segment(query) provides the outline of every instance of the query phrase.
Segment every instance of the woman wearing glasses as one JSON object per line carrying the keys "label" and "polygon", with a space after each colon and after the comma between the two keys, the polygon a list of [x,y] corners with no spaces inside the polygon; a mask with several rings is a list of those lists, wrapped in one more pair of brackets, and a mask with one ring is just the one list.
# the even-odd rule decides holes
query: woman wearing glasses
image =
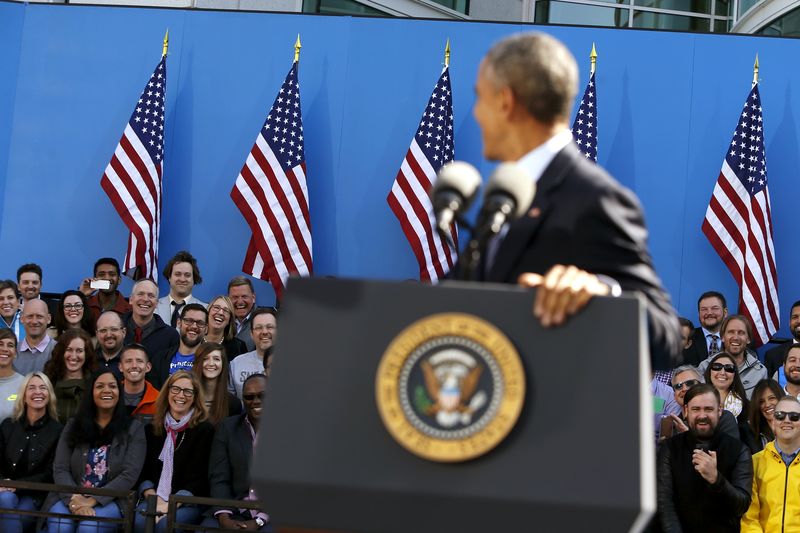
{"label": "woman wearing glasses", "polygon": [[96,327],[94,318],[88,307],[86,296],[78,290],[69,290],[63,293],[59,302],[54,320],[54,327],[48,328],[48,335],[52,338],[58,340],[59,336],[69,329],[81,329],[87,333],[92,340],[92,345],[96,334]]}
{"label": "woman wearing glasses", "polygon": [[227,390],[229,375],[229,363],[222,345],[211,342],[204,342],[198,348],[195,354],[195,360],[192,372],[200,384],[205,400],[205,405],[209,420],[215,427],[226,417],[241,414],[242,410],[242,405],[238,398]]}
{"label": "woman wearing glasses", "polygon": [[743,433],[743,441],[750,449],[753,454],[762,450],[768,442],[774,440],[775,436],[772,429],[775,408],[780,399],[785,396],[785,392],[775,380],[765,379],[758,382],[754,388],[748,413],[748,422],[747,431]]}
{"label": "woman wearing glasses", "polygon": [[208,306],[208,332],[205,338],[206,341],[217,343],[223,346],[229,362],[237,356],[248,351],[245,342],[236,337],[236,328],[234,320],[232,319],[234,310],[231,300],[226,296],[221,295],[212,299]]}
{"label": "woman wearing glasses", "polygon": [[59,337],[59,341],[53,349],[51,357],[44,365],[44,372],[54,385],[57,402],[57,408],[59,419],[64,423],[77,412],[86,384],[86,379],[94,369],[96,360],[93,345],[88,334],[80,329],[68,329]]}
{"label": "woman wearing glasses", "polygon": [[[63,427],[57,420],[53,388],[48,378],[42,372],[32,372],[23,379],[16,397],[12,416],[4,420],[0,426],[0,477],[11,480],[46,483],[52,483],[53,461],[57,443]],[[0,509],[36,510],[40,509],[44,496],[42,492],[0,487]],[[30,516],[6,515],[0,514],[0,531],[7,533],[16,533],[33,530],[37,518]]]}
{"label": "woman wearing glasses", "polygon": [[[76,417],[68,422],[59,440],[53,466],[53,476],[55,484],[71,486],[78,490],[82,487],[103,488],[124,491],[129,491],[135,486],[144,461],[146,445],[143,427],[140,422],[128,416],[124,404],[120,399],[123,388],[110,368],[103,367],[94,372],[88,382],[88,388]],[[54,513],[73,514],[77,519],[48,518],[48,532],[54,533],[91,532],[112,532],[117,530],[117,524],[93,521],[91,517],[121,518],[123,508],[115,498],[108,496],[61,493],[51,493],[44,507]]]}
{"label": "woman wearing glasses", "polygon": [[738,368],[732,356],[723,351],[713,356],[704,374],[705,382],[710,384],[719,391],[723,409],[732,413],[742,428],[746,424],[748,407],[748,400],[740,377]]}
{"label": "woman wearing glasses", "polygon": [[[147,454],[141,480],[140,490],[143,497],[156,495],[156,532],[165,532],[167,521],[165,517],[170,494],[209,497],[208,469],[209,459],[214,430],[207,418],[203,393],[198,380],[190,373],[180,370],[169,376],[159,394],[152,424],[146,427]],[[192,505],[179,506],[176,515],[177,522],[199,524],[202,509]],[[146,520],[143,514],[136,513],[136,531],[144,530]],[[139,509],[145,511],[147,506],[145,501],[140,504]]]}

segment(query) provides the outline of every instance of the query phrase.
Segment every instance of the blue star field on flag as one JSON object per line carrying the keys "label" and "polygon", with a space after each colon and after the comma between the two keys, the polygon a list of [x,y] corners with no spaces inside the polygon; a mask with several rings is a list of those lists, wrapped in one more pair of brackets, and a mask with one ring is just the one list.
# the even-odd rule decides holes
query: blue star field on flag
{"label": "blue star field on flag", "polygon": [[580,151],[589,159],[597,163],[597,148],[598,144],[597,131],[597,115],[596,98],[595,75],[593,72],[587,85],[572,128],[574,140]]}
{"label": "blue star field on flag", "polygon": [[726,159],[729,165],[750,195],[752,196],[767,187],[767,176],[766,159],[762,128],[763,124],[761,101],[757,83],[752,89],[745,104],[732,140]]}

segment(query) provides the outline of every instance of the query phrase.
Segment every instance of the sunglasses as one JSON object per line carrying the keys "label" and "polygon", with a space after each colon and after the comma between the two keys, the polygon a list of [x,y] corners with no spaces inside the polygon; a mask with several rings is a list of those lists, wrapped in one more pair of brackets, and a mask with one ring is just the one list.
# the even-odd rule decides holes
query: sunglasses
{"label": "sunglasses", "polygon": [[782,422],[788,415],[789,421],[796,422],[800,421],[800,412],[794,412],[774,411],[774,418]]}
{"label": "sunglasses", "polygon": [[735,365],[731,364],[724,364],[716,362],[710,365],[711,371],[719,371],[723,370],[727,373],[734,374],[736,369]]}
{"label": "sunglasses", "polygon": [[689,388],[699,383],[700,383],[700,381],[696,379],[690,379],[683,382],[678,383],[674,385],[673,384],[673,389],[677,391],[679,391],[685,387],[688,389]]}
{"label": "sunglasses", "polygon": [[257,399],[263,399],[263,395],[261,394],[244,394],[242,398],[246,401],[254,401]]}

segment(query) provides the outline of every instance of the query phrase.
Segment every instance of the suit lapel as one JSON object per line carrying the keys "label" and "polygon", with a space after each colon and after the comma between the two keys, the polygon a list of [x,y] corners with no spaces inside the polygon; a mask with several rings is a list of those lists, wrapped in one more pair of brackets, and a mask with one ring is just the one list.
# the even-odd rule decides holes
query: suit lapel
{"label": "suit lapel", "polygon": [[545,170],[537,183],[537,191],[529,209],[522,217],[511,224],[510,228],[499,248],[491,269],[487,277],[487,281],[516,282],[508,278],[520,257],[526,250],[528,243],[532,240],[552,206],[552,194],[562,182],[567,172],[574,165],[573,154],[575,150],[571,142],[557,154]]}

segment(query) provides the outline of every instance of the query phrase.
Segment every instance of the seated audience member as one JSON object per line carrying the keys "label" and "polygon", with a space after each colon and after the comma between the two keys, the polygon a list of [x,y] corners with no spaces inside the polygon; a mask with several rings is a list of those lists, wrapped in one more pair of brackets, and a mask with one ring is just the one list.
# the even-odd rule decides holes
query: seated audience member
{"label": "seated audience member", "polygon": [[53,350],[51,359],[45,364],[44,372],[54,385],[57,402],[57,409],[60,421],[64,423],[78,411],[86,384],[86,378],[91,374],[95,367],[95,359],[94,350],[89,337],[82,329],[71,329],[64,332]]}
{"label": "seated audience member", "polygon": [[723,351],[712,357],[710,363],[705,369],[704,378],[705,382],[713,386],[720,394],[722,408],[735,416],[740,426],[746,423],[747,417],[748,401],[739,374],[738,368],[733,359],[728,353]]}
{"label": "seated audience member", "polygon": [[150,369],[150,365],[146,350],[141,345],[131,344],[122,349],[119,366],[123,377],[123,398],[127,413],[147,424],[151,422],[155,412],[159,391],[145,379],[146,374]]}
{"label": "seated audience member", "polygon": [[[12,417],[4,420],[0,426],[0,477],[8,480],[45,483],[53,483],[53,463],[56,447],[63,428],[57,420],[54,391],[48,378],[42,372],[33,372],[23,379]],[[30,511],[40,509],[45,496],[42,492],[0,487],[0,508]],[[7,533],[19,533],[24,530],[33,531],[37,517],[0,514],[0,531]]]}
{"label": "seated audience member", "polygon": [[[675,400],[681,408],[681,416],[669,415],[673,422],[672,434],[682,433],[689,430],[687,419],[684,400],[686,392],[693,386],[703,383],[703,378],[695,367],[691,365],[683,365],[673,370],[672,385]],[[733,438],[740,439],[740,432],[736,418],[729,411],[723,411],[720,416],[718,427],[719,431]]]}
{"label": "seated audience member", "polygon": [[202,278],[195,258],[187,251],[180,251],[168,261],[164,269],[163,274],[170,286],[169,294],[159,299],[155,313],[166,323],[176,328],[178,319],[184,306],[193,303],[206,307],[206,303],[196,298],[192,294],[193,287],[202,283]]}
{"label": "seated audience member", "polygon": [[[258,435],[264,390],[266,385],[266,376],[255,374],[247,378],[243,386],[245,414],[225,419],[217,429],[211,451],[209,475],[211,498],[233,500],[257,500],[256,495],[251,485],[250,468],[254,448]],[[230,529],[270,531],[269,518],[264,512],[235,508],[223,507],[214,509],[213,516],[205,520],[203,525],[207,527],[221,527]]]}
{"label": "seated audience member", "polygon": [[684,363],[697,366],[704,360],[722,350],[720,327],[728,312],[725,296],[716,291],[709,291],[702,294],[698,300],[698,312],[699,326],[692,333],[690,346],[684,349],[683,356]]}
{"label": "seated audience member", "polygon": [[[722,336],[723,350],[731,357],[738,368],[738,372],[746,394],[746,398],[750,399],[753,389],[758,382],[768,377],[766,368],[759,360],[756,354],[747,348],[752,339],[752,330],[749,319],[741,315],[730,315],[723,321],[720,331]],[[713,356],[700,363],[699,370],[704,373]]]}
{"label": "seated audience member", "polygon": [[118,378],[122,380],[122,375],[119,368],[121,351],[124,345],[124,340],[126,332],[121,316],[117,313],[113,311],[105,311],[97,320],[97,340],[98,352],[97,357],[98,365],[109,367],[114,371]]}
{"label": "seated audience member", "polygon": [[[126,298],[119,292],[118,288],[120,281],[120,268],[116,259],[110,258],[101,258],[95,262],[92,278],[85,278],[80,285],[80,291],[88,298],[87,303],[94,319],[97,320],[103,311],[114,311],[121,315],[125,315],[131,311],[131,307]],[[96,290],[90,287],[93,281],[108,281],[110,285],[108,289],[102,289]]]}
{"label": "seated audience member", "polygon": [[[147,453],[140,489],[144,497],[157,495],[156,512],[166,513],[168,499],[171,494],[205,497],[209,497],[208,470],[211,445],[215,428],[207,421],[202,390],[192,374],[181,370],[169,376],[157,399],[156,412],[152,423],[146,427]],[[186,505],[178,508],[175,519],[179,522],[195,524],[199,523],[202,511],[198,506]],[[156,533],[166,531],[165,514],[156,518]],[[136,515],[136,531],[142,531],[145,526],[145,517],[141,512]],[[140,511],[146,510],[146,501],[139,506]]]}
{"label": "seated audience member", "polygon": [[13,366],[14,360],[17,356],[16,345],[16,339],[12,331],[8,329],[0,329],[0,421],[4,420],[12,415],[17,400],[17,396],[20,386],[25,379],[24,376],[16,372]]}
{"label": "seated audience member", "polygon": [[800,345],[792,345],[786,353],[783,368],[784,375],[786,380],[786,384],[784,388],[786,394],[794,397],[800,399]]}
{"label": "seated audience member", "polygon": [[30,301],[39,299],[42,286],[42,270],[40,266],[34,263],[28,263],[21,266],[17,269],[17,281],[18,287],[22,300],[22,309]]}
{"label": "seated audience member", "polygon": [[229,364],[222,345],[216,343],[204,342],[198,348],[195,355],[195,362],[192,371],[199,383],[204,393],[205,405],[209,420],[215,427],[224,419],[230,416],[239,415],[242,411],[242,405],[238,398],[227,390],[229,378]]}
{"label": "seated audience member", "polygon": [[25,335],[18,344],[18,356],[14,364],[16,371],[24,375],[34,371],[42,371],[46,362],[50,359],[52,351],[56,342],[47,335],[46,329],[50,319],[46,304],[40,300],[32,300],[22,313],[22,321],[24,325]]}
{"label": "seated audience member", "polygon": [[234,322],[236,329],[236,336],[246,344],[248,352],[255,349],[255,344],[250,333],[250,321],[254,312],[257,308],[256,301],[256,295],[253,288],[252,282],[246,276],[236,276],[229,281],[228,286],[228,296],[232,303],[234,308]]}
{"label": "seated audience member", "polygon": [[[147,351],[152,363],[156,354],[176,347],[179,343],[179,334],[175,329],[164,323],[160,317],[154,314],[158,297],[158,287],[151,280],[140,280],[134,284],[131,294],[130,300],[132,311],[123,317],[123,323],[126,329],[125,344],[137,343],[143,345]],[[153,383],[156,387],[160,388],[158,384]]]}
{"label": "seated audience member", "polygon": [[[134,488],[142,468],[146,451],[144,431],[141,423],[127,415],[120,397],[120,385],[115,375],[107,368],[99,368],[88,380],[88,392],[83,398],[77,415],[67,423],[58,443],[53,469],[54,482],[59,485],[73,486],[77,491],[81,487],[103,488],[126,491]],[[62,493],[51,493],[45,505],[51,513],[73,514],[76,519],[48,518],[47,523],[49,533],[78,531],[111,532],[118,530],[115,524],[93,521],[92,517],[121,518],[124,505],[112,497]]]}
{"label": "seated audience member", "polygon": [[796,398],[787,396],[779,400],[774,412],[774,424],[775,440],[766,444],[763,450],[755,454],[752,459],[754,472],[751,504],[741,522],[741,533],[784,532],[786,533],[800,531],[800,452],[800,403]]}
{"label": "seated audience member", "polygon": [[685,397],[689,431],[677,435],[665,441],[658,450],[657,471],[657,497],[659,522],[665,532],[681,531],[708,532],[739,532],[739,520],[749,506],[753,477],[753,466],[750,453],[740,441],[720,432],[718,426],[721,409],[719,392],[709,384],[699,384],[690,388]]}
{"label": "seated audience member", "polygon": [[661,431],[661,423],[664,418],[669,419],[671,415],[676,416],[681,413],[681,407],[675,400],[673,389],[660,381],[655,376],[651,379],[650,388],[653,402],[655,427],[655,431],[656,443],[659,440]]}
{"label": "seated audience member", "polygon": [[21,316],[17,284],[10,280],[0,281],[0,329],[7,328],[13,331],[17,339],[25,338],[25,330],[23,325],[20,320]]}
{"label": "seated audience member", "polygon": [[65,331],[72,328],[83,329],[90,337],[94,337],[96,333],[95,319],[88,308],[86,296],[78,290],[68,290],[63,293],[57,307],[56,314],[54,318],[54,327],[48,329],[48,335],[57,340],[60,335]]}
{"label": "seated audience member", "polygon": [[800,343],[800,299],[791,305],[789,317],[789,331],[792,337],[791,341],[777,346],[770,349],[765,353],[764,362],[767,369],[768,376],[774,379],[784,386],[786,382],[784,377],[782,368],[786,353],[791,347]]}
{"label": "seated audience member", "polygon": [[766,444],[775,438],[772,428],[774,410],[778,402],[785,394],[776,381],[767,379],[759,382],[754,389],[748,412],[748,423],[742,439],[751,451],[754,454],[762,450]]}
{"label": "seated audience member", "polygon": [[251,335],[256,347],[253,351],[241,355],[230,362],[232,385],[237,397],[241,398],[243,381],[251,374],[263,374],[266,364],[264,359],[272,353],[273,344],[277,335],[277,311],[271,308],[258,308],[252,314],[250,318]]}
{"label": "seated audience member", "polygon": [[[682,341],[680,349],[684,351],[692,345],[692,337],[694,330],[694,325],[690,320],[684,317],[679,317],[679,321]],[[657,380],[667,385],[671,388],[672,370],[666,371],[655,371],[654,376]],[[680,363],[673,365],[678,366],[683,363],[683,357],[682,353],[679,359]]]}
{"label": "seated audience member", "polygon": [[239,355],[248,351],[247,346],[244,341],[236,337],[236,326],[233,319],[234,308],[230,299],[226,296],[218,296],[212,299],[208,307],[209,322],[208,327],[208,331],[205,337],[206,341],[218,343],[225,347],[225,352],[229,361],[234,359]]}
{"label": "seated audience member", "polygon": [[180,370],[191,372],[195,357],[195,350],[203,340],[207,327],[208,314],[204,306],[192,303],[184,306],[181,311],[181,315],[178,320],[179,344],[152,355],[150,359],[152,367],[148,375],[148,379],[156,388],[160,389],[168,376]]}

